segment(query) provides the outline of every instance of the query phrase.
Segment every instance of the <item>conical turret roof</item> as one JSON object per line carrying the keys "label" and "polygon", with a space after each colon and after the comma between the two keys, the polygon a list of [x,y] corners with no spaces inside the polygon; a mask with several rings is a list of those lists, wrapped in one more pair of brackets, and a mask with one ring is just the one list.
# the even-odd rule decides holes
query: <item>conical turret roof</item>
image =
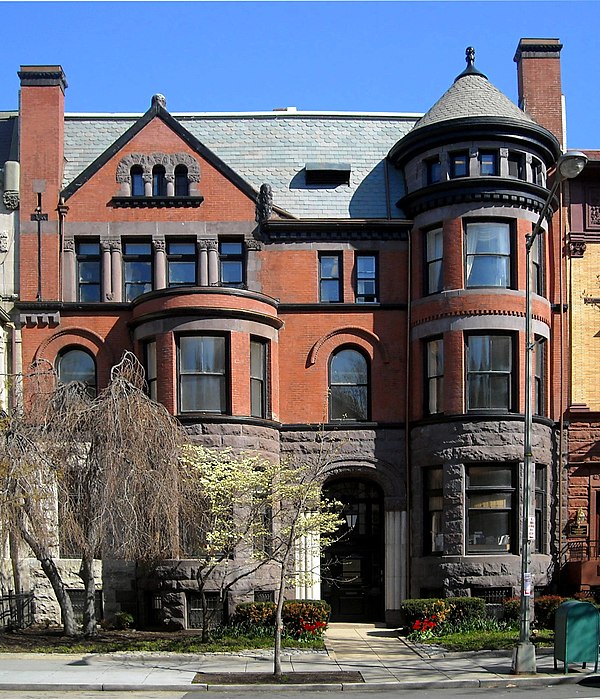
{"label": "conical turret roof", "polygon": [[411,132],[430,125],[455,119],[490,117],[511,118],[530,124],[536,122],[524,112],[490,82],[485,75],[474,67],[474,51],[470,46],[467,50],[467,67],[455,80],[453,84],[445,93],[415,125]]}

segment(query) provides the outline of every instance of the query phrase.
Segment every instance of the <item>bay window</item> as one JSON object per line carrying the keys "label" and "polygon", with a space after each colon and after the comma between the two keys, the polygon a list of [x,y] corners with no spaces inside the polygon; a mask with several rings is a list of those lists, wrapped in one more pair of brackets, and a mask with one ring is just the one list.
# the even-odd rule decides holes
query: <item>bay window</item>
{"label": "bay window", "polygon": [[181,412],[191,412],[195,411],[221,414],[227,412],[226,339],[222,336],[201,335],[203,336],[183,336],[179,337],[178,368],[179,408]]}
{"label": "bay window", "polygon": [[467,335],[466,340],[466,394],[467,410],[510,410],[513,406],[513,337],[508,335],[489,335]]}
{"label": "bay window", "polygon": [[491,221],[467,222],[465,228],[466,245],[465,243],[466,257],[465,264],[467,288],[480,287],[492,287],[511,288],[511,227],[509,223]]}
{"label": "bay window", "polygon": [[467,553],[509,553],[515,545],[516,533],[515,525],[517,500],[515,483],[516,471],[514,465],[488,463],[488,464],[467,465],[465,470],[467,513],[466,532],[467,536],[466,549]]}

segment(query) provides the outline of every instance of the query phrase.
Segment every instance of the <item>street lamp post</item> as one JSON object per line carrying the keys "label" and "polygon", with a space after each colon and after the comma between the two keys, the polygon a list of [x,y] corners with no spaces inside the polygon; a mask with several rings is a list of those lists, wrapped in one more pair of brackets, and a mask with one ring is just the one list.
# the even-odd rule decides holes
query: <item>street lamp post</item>
{"label": "street lamp post", "polygon": [[544,204],[531,234],[526,237],[526,284],[525,337],[525,368],[524,465],[522,497],[523,515],[522,524],[520,621],[519,641],[513,655],[513,674],[531,674],[536,672],[535,648],[530,639],[531,613],[531,599],[533,592],[531,565],[532,542],[535,537],[535,514],[532,510],[532,495],[534,479],[533,469],[534,465],[532,451],[532,355],[535,345],[532,329],[531,266],[532,249],[551,207],[552,201],[561,183],[580,174],[587,162],[587,155],[577,151],[569,151],[559,157],[556,165],[555,180]]}

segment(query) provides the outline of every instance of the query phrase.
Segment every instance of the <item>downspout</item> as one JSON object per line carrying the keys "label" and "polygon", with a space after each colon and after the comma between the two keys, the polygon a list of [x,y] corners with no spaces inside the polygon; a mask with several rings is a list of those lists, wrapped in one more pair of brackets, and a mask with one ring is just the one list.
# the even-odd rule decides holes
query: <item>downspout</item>
{"label": "downspout", "polygon": [[59,299],[63,299],[63,254],[64,232],[64,223],[66,215],[68,212],[69,208],[65,203],[62,194],[59,199],[59,202],[56,210],[58,214],[58,228],[59,238],[58,261],[58,295]]}

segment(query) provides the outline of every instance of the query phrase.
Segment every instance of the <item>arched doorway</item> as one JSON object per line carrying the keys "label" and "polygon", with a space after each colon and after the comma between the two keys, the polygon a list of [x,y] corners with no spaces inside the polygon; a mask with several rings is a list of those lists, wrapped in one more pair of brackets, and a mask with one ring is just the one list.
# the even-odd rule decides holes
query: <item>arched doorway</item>
{"label": "arched doorway", "polygon": [[324,552],[322,569],[322,596],[332,607],[332,621],[374,622],[384,619],[384,527],[383,494],[378,485],[365,479],[349,478],[331,481],[325,484],[323,491],[325,496],[343,503],[343,516],[346,521],[342,537]]}

